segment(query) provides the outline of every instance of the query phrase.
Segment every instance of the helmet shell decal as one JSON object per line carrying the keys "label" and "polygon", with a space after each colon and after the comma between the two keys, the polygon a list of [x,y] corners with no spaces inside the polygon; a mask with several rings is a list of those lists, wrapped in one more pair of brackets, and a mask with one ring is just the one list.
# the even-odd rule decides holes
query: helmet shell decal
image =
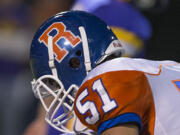
{"label": "helmet shell decal", "polygon": [[48,44],[48,37],[53,30],[57,31],[56,32],[56,33],[53,37],[53,51],[56,57],[55,58],[59,63],[63,60],[65,56],[69,53],[66,48],[62,48],[56,43],[62,38],[64,38],[66,43],[71,45],[72,48],[76,47],[80,42],[81,40],[79,36],[75,36],[70,30],[66,30],[66,25],[61,22],[56,22],[52,24],[51,24],[42,34],[39,38],[38,40],[39,42],[44,44],[47,48]]}

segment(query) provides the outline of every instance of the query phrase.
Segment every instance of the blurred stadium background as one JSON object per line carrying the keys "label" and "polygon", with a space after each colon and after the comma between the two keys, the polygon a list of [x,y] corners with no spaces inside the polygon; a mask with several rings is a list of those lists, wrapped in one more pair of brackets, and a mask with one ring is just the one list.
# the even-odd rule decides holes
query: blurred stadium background
{"label": "blurred stadium background", "polygon": [[[74,0],[12,0],[0,0],[0,107],[1,105],[0,114],[0,135],[20,135],[35,116],[38,102],[32,95],[30,82],[32,78],[29,67],[28,59],[29,55],[29,49],[33,35],[38,27],[48,18],[54,14],[62,11],[69,10],[74,2]],[[151,38],[147,41],[145,49],[146,51],[145,58],[156,60],[174,60],[180,62],[180,38],[179,34],[180,30],[180,1],[178,0],[133,0],[132,4],[145,16],[149,19],[152,27],[152,34]],[[148,1],[152,1],[149,4]]]}

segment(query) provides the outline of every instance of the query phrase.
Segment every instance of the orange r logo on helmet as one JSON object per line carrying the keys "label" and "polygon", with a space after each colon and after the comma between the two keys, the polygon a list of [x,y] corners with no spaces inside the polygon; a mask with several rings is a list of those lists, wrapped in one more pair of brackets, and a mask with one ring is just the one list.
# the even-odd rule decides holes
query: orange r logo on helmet
{"label": "orange r logo on helmet", "polygon": [[72,47],[75,47],[80,42],[80,38],[79,37],[74,35],[71,31],[68,31],[67,32],[66,27],[63,23],[59,22],[55,22],[57,23],[54,23],[46,29],[44,33],[40,36],[39,41],[41,43],[43,42],[47,47],[48,45],[48,38],[49,34],[52,30],[56,30],[57,32],[57,33],[53,38],[53,52],[54,52],[56,56],[56,60],[59,62],[61,62],[63,59],[68,53],[69,52],[65,49],[61,48],[57,45],[58,40],[61,40],[59,39],[64,38],[70,42]]}

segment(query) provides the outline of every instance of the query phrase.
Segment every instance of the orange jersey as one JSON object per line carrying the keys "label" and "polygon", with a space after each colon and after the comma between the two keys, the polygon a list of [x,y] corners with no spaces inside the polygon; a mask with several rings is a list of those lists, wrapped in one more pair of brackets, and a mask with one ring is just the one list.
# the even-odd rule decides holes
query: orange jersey
{"label": "orange jersey", "polygon": [[180,103],[180,64],[172,61],[153,61],[142,59],[123,58],[119,58],[107,62],[97,67],[93,70],[88,75],[83,82],[78,92],[76,97],[74,106],[74,110],[81,122],[89,128],[92,129],[100,134],[107,129],[116,126],[120,124],[129,123],[136,123],[139,127],[140,131],[142,135],[180,135],[180,116],[179,118],[180,111],[179,107]]}

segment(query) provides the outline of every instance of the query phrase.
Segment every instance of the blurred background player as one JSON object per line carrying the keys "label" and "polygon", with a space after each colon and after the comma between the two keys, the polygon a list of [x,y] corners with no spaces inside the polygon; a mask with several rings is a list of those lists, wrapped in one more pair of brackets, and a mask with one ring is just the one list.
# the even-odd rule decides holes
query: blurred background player
{"label": "blurred background player", "polygon": [[[114,26],[121,30],[118,32],[123,32],[125,29],[125,35],[129,34],[128,38],[125,36],[120,37],[117,35],[120,39],[122,43],[125,42],[126,44],[125,48],[127,52],[126,56],[135,57],[144,57],[150,59],[160,59],[158,60],[169,59],[179,61],[179,46],[180,42],[177,36],[179,32],[178,29],[179,22],[177,19],[179,15],[178,14],[180,8],[178,0],[171,1],[167,0],[97,0],[92,0],[89,4],[87,0],[77,0],[73,5],[73,9],[79,9],[83,10],[88,11],[96,15],[102,19],[108,24]],[[122,21],[121,18],[112,18],[115,17],[121,17],[123,15]],[[112,10],[107,8],[113,6]],[[134,22],[128,22],[127,23],[128,19]],[[120,12],[122,10],[126,11],[124,13]],[[129,16],[135,18],[126,18]],[[122,9],[116,8],[118,7],[122,7]],[[173,43],[171,42],[175,43],[171,46],[169,45]],[[137,44],[138,44],[140,48],[138,48]],[[136,23],[140,20],[141,22]],[[140,27],[139,23],[142,25]],[[131,15],[128,14],[131,13]],[[116,32],[116,30],[113,31]]]}
{"label": "blurred background player", "polygon": [[76,10],[82,10],[87,11],[97,16],[103,20],[111,27],[113,31],[121,42],[126,51],[126,52],[125,56],[130,57],[144,57],[145,55],[146,42],[150,39],[152,33],[152,29],[149,20],[135,7],[134,7],[130,1],[124,0],[90,0],[92,1],[84,0],[77,0],[71,9]]}
{"label": "blurred background player", "polygon": [[0,112],[0,134],[2,135],[21,134],[26,126],[31,120],[35,114],[35,109],[37,105],[37,101],[29,91],[31,89],[29,84],[25,82],[32,78],[29,71],[28,62],[28,55],[27,57],[28,47],[26,44],[27,42],[31,42],[30,36],[32,36],[30,28],[31,25],[29,15],[29,10],[21,0],[17,0],[11,1],[1,0],[0,3],[0,103],[1,107]]}

